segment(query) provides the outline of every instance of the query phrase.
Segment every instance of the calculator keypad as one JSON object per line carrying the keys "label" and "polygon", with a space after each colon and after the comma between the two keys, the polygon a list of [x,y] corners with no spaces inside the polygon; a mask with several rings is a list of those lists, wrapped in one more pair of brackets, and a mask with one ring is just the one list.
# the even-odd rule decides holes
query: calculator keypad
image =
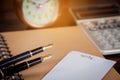
{"label": "calculator keypad", "polygon": [[92,42],[94,42],[98,47],[104,51],[105,50],[114,50],[114,49],[118,50],[119,49],[120,51],[120,20],[113,19],[109,19],[109,20],[93,21],[82,22],[83,27],[88,31],[90,32],[86,34],[91,38]]}

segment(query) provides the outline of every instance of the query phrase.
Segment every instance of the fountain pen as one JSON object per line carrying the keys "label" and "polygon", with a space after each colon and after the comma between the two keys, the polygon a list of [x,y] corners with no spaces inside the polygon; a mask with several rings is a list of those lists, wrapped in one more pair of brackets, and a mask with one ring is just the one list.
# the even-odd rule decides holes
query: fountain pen
{"label": "fountain pen", "polygon": [[0,68],[6,67],[12,64],[14,64],[27,58],[32,57],[32,56],[42,52],[48,48],[51,48],[53,44],[47,44],[49,45],[39,47],[35,49],[28,51],[22,53],[12,57],[4,60],[0,62]]}
{"label": "fountain pen", "polygon": [[2,69],[0,71],[0,79],[4,78],[4,77],[13,75],[14,73],[18,73],[19,72],[27,69],[39,63],[41,63],[46,60],[51,58],[52,56],[53,55],[49,54],[42,57],[39,57],[31,60],[20,63],[16,65],[7,67],[8,68]]}

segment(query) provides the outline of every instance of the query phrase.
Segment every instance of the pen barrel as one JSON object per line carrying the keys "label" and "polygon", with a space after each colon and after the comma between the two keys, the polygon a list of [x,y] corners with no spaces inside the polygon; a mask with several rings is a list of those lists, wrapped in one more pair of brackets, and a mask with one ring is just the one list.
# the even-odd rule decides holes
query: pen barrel
{"label": "pen barrel", "polygon": [[43,47],[39,47],[30,51],[27,51],[23,53],[17,55],[7,59],[0,62],[0,68],[2,68],[10,65],[16,63],[25,59],[31,57],[31,56],[44,51]]}
{"label": "pen barrel", "polygon": [[[7,68],[2,70],[2,72],[4,75],[4,76],[14,75],[12,74],[17,73],[19,72],[27,69],[37,64],[42,62],[42,58],[35,58],[37,59],[29,60],[31,61],[21,63],[14,66],[10,66]],[[0,79],[2,75],[3,76],[1,73],[0,75]]]}
{"label": "pen barrel", "polygon": [[44,47],[38,47],[38,48],[31,50],[33,56],[34,55],[36,54],[44,51],[44,48],[43,50]]}
{"label": "pen barrel", "polygon": [[14,66],[10,66],[7,68],[2,70],[2,71],[5,77],[6,76],[10,76],[14,74],[15,73],[17,73],[26,69],[28,69],[27,63],[25,62],[22,63]]}
{"label": "pen barrel", "polygon": [[25,52],[21,54],[17,55],[7,59],[0,62],[0,68],[6,67],[10,65],[25,59],[29,57],[31,57],[30,52],[28,51],[26,52]]}
{"label": "pen barrel", "polygon": [[37,64],[42,62],[42,58],[38,58],[28,61],[29,66],[27,67],[31,67]]}

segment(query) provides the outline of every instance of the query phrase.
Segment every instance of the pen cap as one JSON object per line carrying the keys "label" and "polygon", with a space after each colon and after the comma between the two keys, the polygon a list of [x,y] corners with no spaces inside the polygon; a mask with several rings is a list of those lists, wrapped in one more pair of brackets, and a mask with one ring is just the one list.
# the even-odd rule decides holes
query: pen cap
{"label": "pen cap", "polygon": [[7,68],[2,70],[2,71],[4,74],[4,76],[13,75],[15,73],[17,73],[24,70],[28,68],[27,64],[26,63],[26,62],[13,66],[11,66]]}
{"label": "pen cap", "polygon": [[2,68],[6,66],[8,66],[12,64],[16,63],[27,58],[31,57],[30,53],[31,52],[27,51],[26,52],[19,54],[10,58],[4,60],[0,62],[0,68]]}

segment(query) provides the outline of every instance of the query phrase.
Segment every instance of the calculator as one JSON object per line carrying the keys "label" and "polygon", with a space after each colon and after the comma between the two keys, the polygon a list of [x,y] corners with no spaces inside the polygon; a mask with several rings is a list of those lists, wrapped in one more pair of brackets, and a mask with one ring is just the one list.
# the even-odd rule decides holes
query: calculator
{"label": "calculator", "polygon": [[70,12],[75,20],[76,22],[76,23],[85,34],[90,40],[98,49],[103,55],[108,55],[119,54],[120,52],[120,8],[119,4],[115,3],[106,3],[104,4],[99,4],[90,6],[86,6],[70,8]]}

